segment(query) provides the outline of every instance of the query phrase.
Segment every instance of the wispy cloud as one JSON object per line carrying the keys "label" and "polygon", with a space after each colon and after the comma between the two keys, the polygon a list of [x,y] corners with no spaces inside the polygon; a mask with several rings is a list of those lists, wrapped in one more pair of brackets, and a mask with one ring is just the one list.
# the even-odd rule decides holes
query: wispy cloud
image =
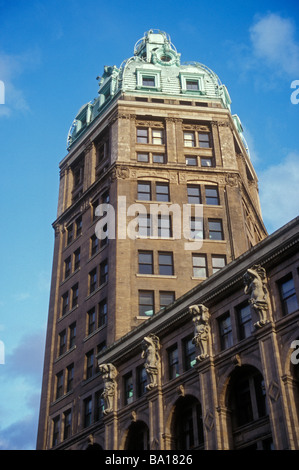
{"label": "wispy cloud", "polygon": [[30,110],[30,106],[26,98],[24,91],[19,84],[21,76],[26,72],[36,67],[40,62],[40,54],[37,49],[17,55],[8,54],[3,51],[0,51],[0,80],[4,83],[5,91],[4,100],[5,98],[5,103],[0,105],[0,117],[10,117],[14,111],[27,112]]}
{"label": "wispy cloud", "polygon": [[288,18],[284,18],[277,14],[270,13],[265,16],[257,19],[250,29],[250,38],[252,46],[252,54],[258,59],[266,62],[266,65],[274,69],[278,75],[285,74],[291,76],[297,76],[299,72],[299,45],[296,41],[295,36],[295,26],[293,20]]}
{"label": "wispy cloud", "polygon": [[298,189],[299,185],[299,153],[292,152],[287,155],[279,164],[270,166],[259,173],[260,189],[260,195],[261,205],[264,221],[270,233],[277,229],[295,217],[299,215]]}

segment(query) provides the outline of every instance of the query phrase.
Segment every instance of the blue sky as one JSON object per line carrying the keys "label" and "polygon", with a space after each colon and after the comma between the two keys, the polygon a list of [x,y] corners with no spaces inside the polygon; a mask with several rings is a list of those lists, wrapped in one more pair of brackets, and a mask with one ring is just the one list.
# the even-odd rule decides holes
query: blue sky
{"label": "blue sky", "polygon": [[183,61],[198,61],[210,67],[228,88],[232,101],[232,113],[239,114],[259,179],[261,203],[265,223],[270,233],[298,215],[299,159],[299,104],[291,103],[292,82],[299,79],[299,9],[297,1],[254,1],[247,2],[190,0],[186,2],[154,0],[145,4],[136,1],[66,0],[0,0],[0,80],[5,84],[5,103],[0,105],[1,207],[2,224],[1,253],[0,341],[5,345],[5,364],[0,364],[0,449],[35,449],[46,324],[47,317],[54,236],[51,224],[55,220],[58,194],[58,163],[66,154],[66,140],[69,127],[81,105],[96,97],[98,88],[96,77],[102,74],[104,65],[119,65],[133,54],[134,45],[148,29],[157,28],[169,34]]}

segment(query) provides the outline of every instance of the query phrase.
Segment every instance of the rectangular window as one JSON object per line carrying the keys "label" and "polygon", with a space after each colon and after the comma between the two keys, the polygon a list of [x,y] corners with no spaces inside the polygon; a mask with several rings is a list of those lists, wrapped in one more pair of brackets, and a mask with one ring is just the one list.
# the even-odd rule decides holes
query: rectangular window
{"label": "rectangular window", "polygon": [[70,224],[67,228],[67,245],[68,245],[72,242],[73,238],[73,224]]}
{"label": "rectangular window", "polygon": [[284,315],[292,313],[298,309],[298,302],[295,289],[294,281],[292,276],[291,274],[283,278],[279,283],[280,295],[283,309],[283,313]]}
{"label": "rectangular window", "polygon": [[62,316],[66,314],[68,312],[69,306],[69,294],[67,291],[62,297]]}
{"label": "rectangular window", "polygon": [[164,131],[161,129],[152,129],[152,144],[157,145],[163,145],[164,143]]}
{"label": "rectangular window", "polygon": [[108,314],[107,300],[105,299],[100,302],[98,307],[99,309],[99,327],[104,326],[107,322],[107,312]]}
{"label": "rectangular window", "polygon": [[59,345],[58,356],[60,356],[66,352],[66,330],[64,330],[60,333],[59,334]]}
{"label": "rectangular window", "polygon": [[52,445],[53,447],[57,445],[59,443],[60,425],[60,418],[59,416],[53,419],[53,428]]}
{"label": "rectangular window", "polygon": [[93,349],[86,354],[86,379],[88,379],[92,377],[94,372],[94,356]]}
{"label": "rectangular window", "polygon": [[92,309],[87,312],[87,318],[88,326],[87,331],[88,335],[95,331],[96,329],[96,311],[94,306]]}
{"label": "rectangular window", "polygon": [[153,252],[149,251],[140,251],[138,255],[139,263],[139,274],[153,274]]}
{"label": "rectangular window", "polygon": [[64,262],[64,279],[66,279],[71,273],[71,256],[69,256]]}
{"label": "rectangular window", "polygon": [[104,283],[108,282],[108,261],[107,259],[100,263],[100,285],[104,284]]}
{"label": "rectangular window", "polygon": [[229,313],[226,313],[220,317],[218,321],[220,338],[221,350],[227,349],[233,345],[232,327],[231,322],[231,318]]}
{"label": "rectangular window", "polygon": [[90,294],[95,291],[95,290],[97,286],[97,270],[95,267],[89,274],[89,292]]}
{"label": "rectangular window", "polygon": [[72,287],[72,309],[76,307],[78,304],[78,296],[79,290],[78,283],[76,284]]}
{"label": "rectangular window", "polygon": [[139,366],[136,371],[136,376],[137,394],[138,398],[142,396],[146,393],[147,378],[147,374],[145,369],[144,366]]}
{"label": "rectangular window", "polygon": [[56,399],[60,398],[63,394],[63,371],[62,371],[57,374],[56,375]]}
{"label": "rectangular window", "polygon": [[80,248],[78,249],[74,252],[74,270],[75,272],[78,268],[79,270],[80,264]]}
{"label": "rectangular window", "polygon": [[92,424],[92,397],[89,397],[85,399],[83,404],[84,408],[84,417],[83,424],[84,428],[88,427],[89,426]]}
{"label": "rectangular window", "polygon": [[103,391],[104,390],[99,390],[101,391],[96,392],[95,397],[95,421],[98,421],[103,418],[104,414],[105,406],[104,398],[102,397]]}
{"label": "rectangular window", "polygon": [[191,204],[201,204],[201,200],[200,187],[199,185],[188,185],[187,188],[188,203]]}
{"label": "rectangular window", "polygon": [[198,91],[199,89],[199,84],[198,80],[186,80],[186,90]]}
{"label": "rectangular window", "polygon": [[165,162],[165,155],[163,154],[153,154],[152,159],[153,159],[153,163],[157,163],[164,164]]}
{"label": "rectangular window", "polygon": [[139,227],[138,228],[139,236],[144,237],[148,237],[152,236],[152,230],[151,215],[141,214],[138,216]]}
{"label": "rectangular window", "polygon": [[126,405],[132,403],[133,399],[133,380],[132,373],[128,373],[124,378],[124,404]]}
{"label": "rectangular window", "polygon": [[74,323],[70,325],[69,330],[69,349],[71,349],[74,345],[75,347],[76,333],[76,322],[74,322]]}
{"label": "rectangular window", "polygon": [[220,270],[222,268],[226,265],[226,256],[224,255],[212,255],[212,270],[213,274]]}
{"label": "rectangular window", "polygon": [[187,147],[195,147],[195,136],[194,132],[184,132],[184,146]]}
{"label": "rectangular window", "polygon": [[162,275],[173,275],[174,273],[173,260],[173,254],[171,253],[160,253],[158,254],[159,264],[159,274]]}
{"label": "rectangular window", "polygon": [[148,135],[148,129],[146,128],[137,128],[137,143],[143,143],[147,144],[149,140]]}
{"label": "rectangular window", "polygon": [[224,238],[223,239],[222,221],[219,219],[209,219],[208,223],[209,229],[209,239],[212,240],[223,240]]}
{"label": "rectangular window", "polygon": [[191,369],[191,368],[195,366],[196,362],[196,357],[195,346],[193,342],[192,341],[192,337],[189,337],[183,340],[184,367],[186,371]]}
{"label": "rectangular window", "polygon": [[91,237],[90,242],[90,256],[92,256],[96,254],[98,250],[99,243],[99,239],[98,238],[95,234]]}
{"label": "rectangular window", "polygon": [[151,183],[149,182],[139,182],[138,185],[138,190],[137,199],[139,200],[150,201],[151,199]]}
{"label": "rectangular window", "polygon": [[213,158],[205,157],[201,157],[201,167],[213,167],[214,165],[214,160]]}
{"label": "rectangular window", "polygon": [[191,217],[190,220],[190,239],[203,239],[203,219],[200,217]]}
{"label": "rectangular window", "polygon": [[158,237],[169,238],[173,237],[172,236],[172,231],[171,216],[166,215],[158,214]]}
{"label": "rectangular window", "polygon": [[207,205],[219,205],[219,198],[218,191],[217,187],[213,186],[205,186],[205,201]]}
{"label": "rectangular window", "polygon": [[166,183],[156,183],[156,200],[158,201],[165,202],[169,202],[170,199],[169,194],[169,185]]}
{"label": "rectangular window", "polygon": [[142,76],[142,85],[146,87],[155,87],[155,77],[147,76]]}
{"label": "rectangular window", "polygon": [[203,133],[199,132],[198,135],[198,140],[200,149],[201,148],[209,148],[211,147],[210,142],[210,137],[209,133]]}
{"label": "rectangular window", "polygon": [[67,368],[67,392],[69,392],[73,390],[74,372],[74,364],[70,364]]}
{"label": "rectangular window", "polygon": [[171,304],[175,301],[175,293],[173,292],[164,292],[160,291],[160,310]]}
{"label": "rectangular window", "polygon": [[206,278],[207,276],[207,262],[206,255],[193,254],[192,256],[193,272],[193,277],[200,278]]}
{"label": "rectangular window", "polygon": [[78,237],[82,232],[82,218],[81,216],[77,218],[75,222],[76,230],[76,237]]}
{"label": "rectangular window", "polygon": [[187,157],[186,158],[186,165],[189,166],[197,166],[197,157],[195,156],[189,156]]}
{"label": "rectangular window", "polygon": [[144,317],[152,316],[154,312],[154,292],[152,291],[139,291],[139,316],[146,316]]}
{"label": "rectangular window", "polygon": [[64,440],[70,437],[71,436],[72,420],[72,414],[71,410],[68,410],[64,412]]}
{"label": "rectangular window", "polygon": [[237,310],[238,329],[239,333],[239,339],[241,340],[247,338],[252,335],[251,334],[252,326],[251,314],[250,305],[246,304],[243,305],[238,307],[237,306],[236,312]]}
{"label": "rectangular window", "polygon": [[139,162],[143,162],[148,163],[149,161],[149,153],[138,153],[137,156],[137,161]]}
{"label": "rectangular window", "polygon": [[173,379],[179,376],[179,359],[177,345],[174,346],[167,350],[168,356],[168,376],[169,380]]}

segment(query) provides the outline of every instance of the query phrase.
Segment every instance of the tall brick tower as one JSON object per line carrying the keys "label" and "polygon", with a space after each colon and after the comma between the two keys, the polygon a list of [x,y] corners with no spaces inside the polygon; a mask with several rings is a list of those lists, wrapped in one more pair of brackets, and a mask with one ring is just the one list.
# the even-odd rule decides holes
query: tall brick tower
{"label": "tall brick tower", "polygon": [[[79,109],[68,136],[68,153],[60,163],[60,185],[57,218],[54,223],[55,241],[38,439],[37,448],[46,449],[61,445],[67,447],[68,439],[86,431],[81,418],[81,395],[94,387],[97,374],[95,358],[100,351],[108,347],[198,284],[265,238],[266,232],[261,215],[256,174],[252,165],[238,116],[231,114],[229,93],[215,73],[199,62],[182,63],[179,55],[166,32],[150,30],[136,43],[133,56],[119,66],[105,66],[103,75],[99,79],[99,96]],[[71,402],[72,412],[64,413],[63,430],[61,420],[54,420],[60,409],[67,410]]]}

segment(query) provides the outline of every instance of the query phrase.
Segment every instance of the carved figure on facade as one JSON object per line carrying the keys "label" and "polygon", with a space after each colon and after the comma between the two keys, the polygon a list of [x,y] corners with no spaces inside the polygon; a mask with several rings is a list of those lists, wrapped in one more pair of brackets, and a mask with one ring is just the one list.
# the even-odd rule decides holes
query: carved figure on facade
{"label": "carved figure on facade", "polygon": [[113,411],[113,401],[115,394],[116,387],[116,383],[115,379],[117,375],[117,370],[113,364],[108,363],[108,364],[99,364],[99,370],[102,375],[102,378],[104,382],[104,390],[101,396],[104,400],[105,403],[104,416]]}
{"label": "carved figure on facade", "polygon": [[244,293],[250,296],[249,302],[258,319],[254,324],[255,327],[261,327],[269,322],[268,315],[269,306],[269,302],[267,284],[267,278],[265,269],[259,265],[255,265],[247,270],[243,277],[245,287],[244,288]]}
{"label": "carved figure on facade", "polygon": [[160,362],[159,349],[160,345],[159,338],[153,334],[149,334],[149,335],[143,338],[142,345],[142,352],[141,357],[145,359],[144,365],[147,375],[148,379],[148,383],[146,387],[147,390],[151,390],[157,386],[158,367]]}
{"label": "carved figure on facade", "polygon": [[189,312],[193,317],[193,322],[195,327],[194,332],[195,337],[191,340],[199,350],[200,354],[195,359],[200,362],[209,356],[208,349],[209,341],[210,327],[209,322],[210,316],[208,308],[201,304],[198,305],[193,305],[189,307]]}

